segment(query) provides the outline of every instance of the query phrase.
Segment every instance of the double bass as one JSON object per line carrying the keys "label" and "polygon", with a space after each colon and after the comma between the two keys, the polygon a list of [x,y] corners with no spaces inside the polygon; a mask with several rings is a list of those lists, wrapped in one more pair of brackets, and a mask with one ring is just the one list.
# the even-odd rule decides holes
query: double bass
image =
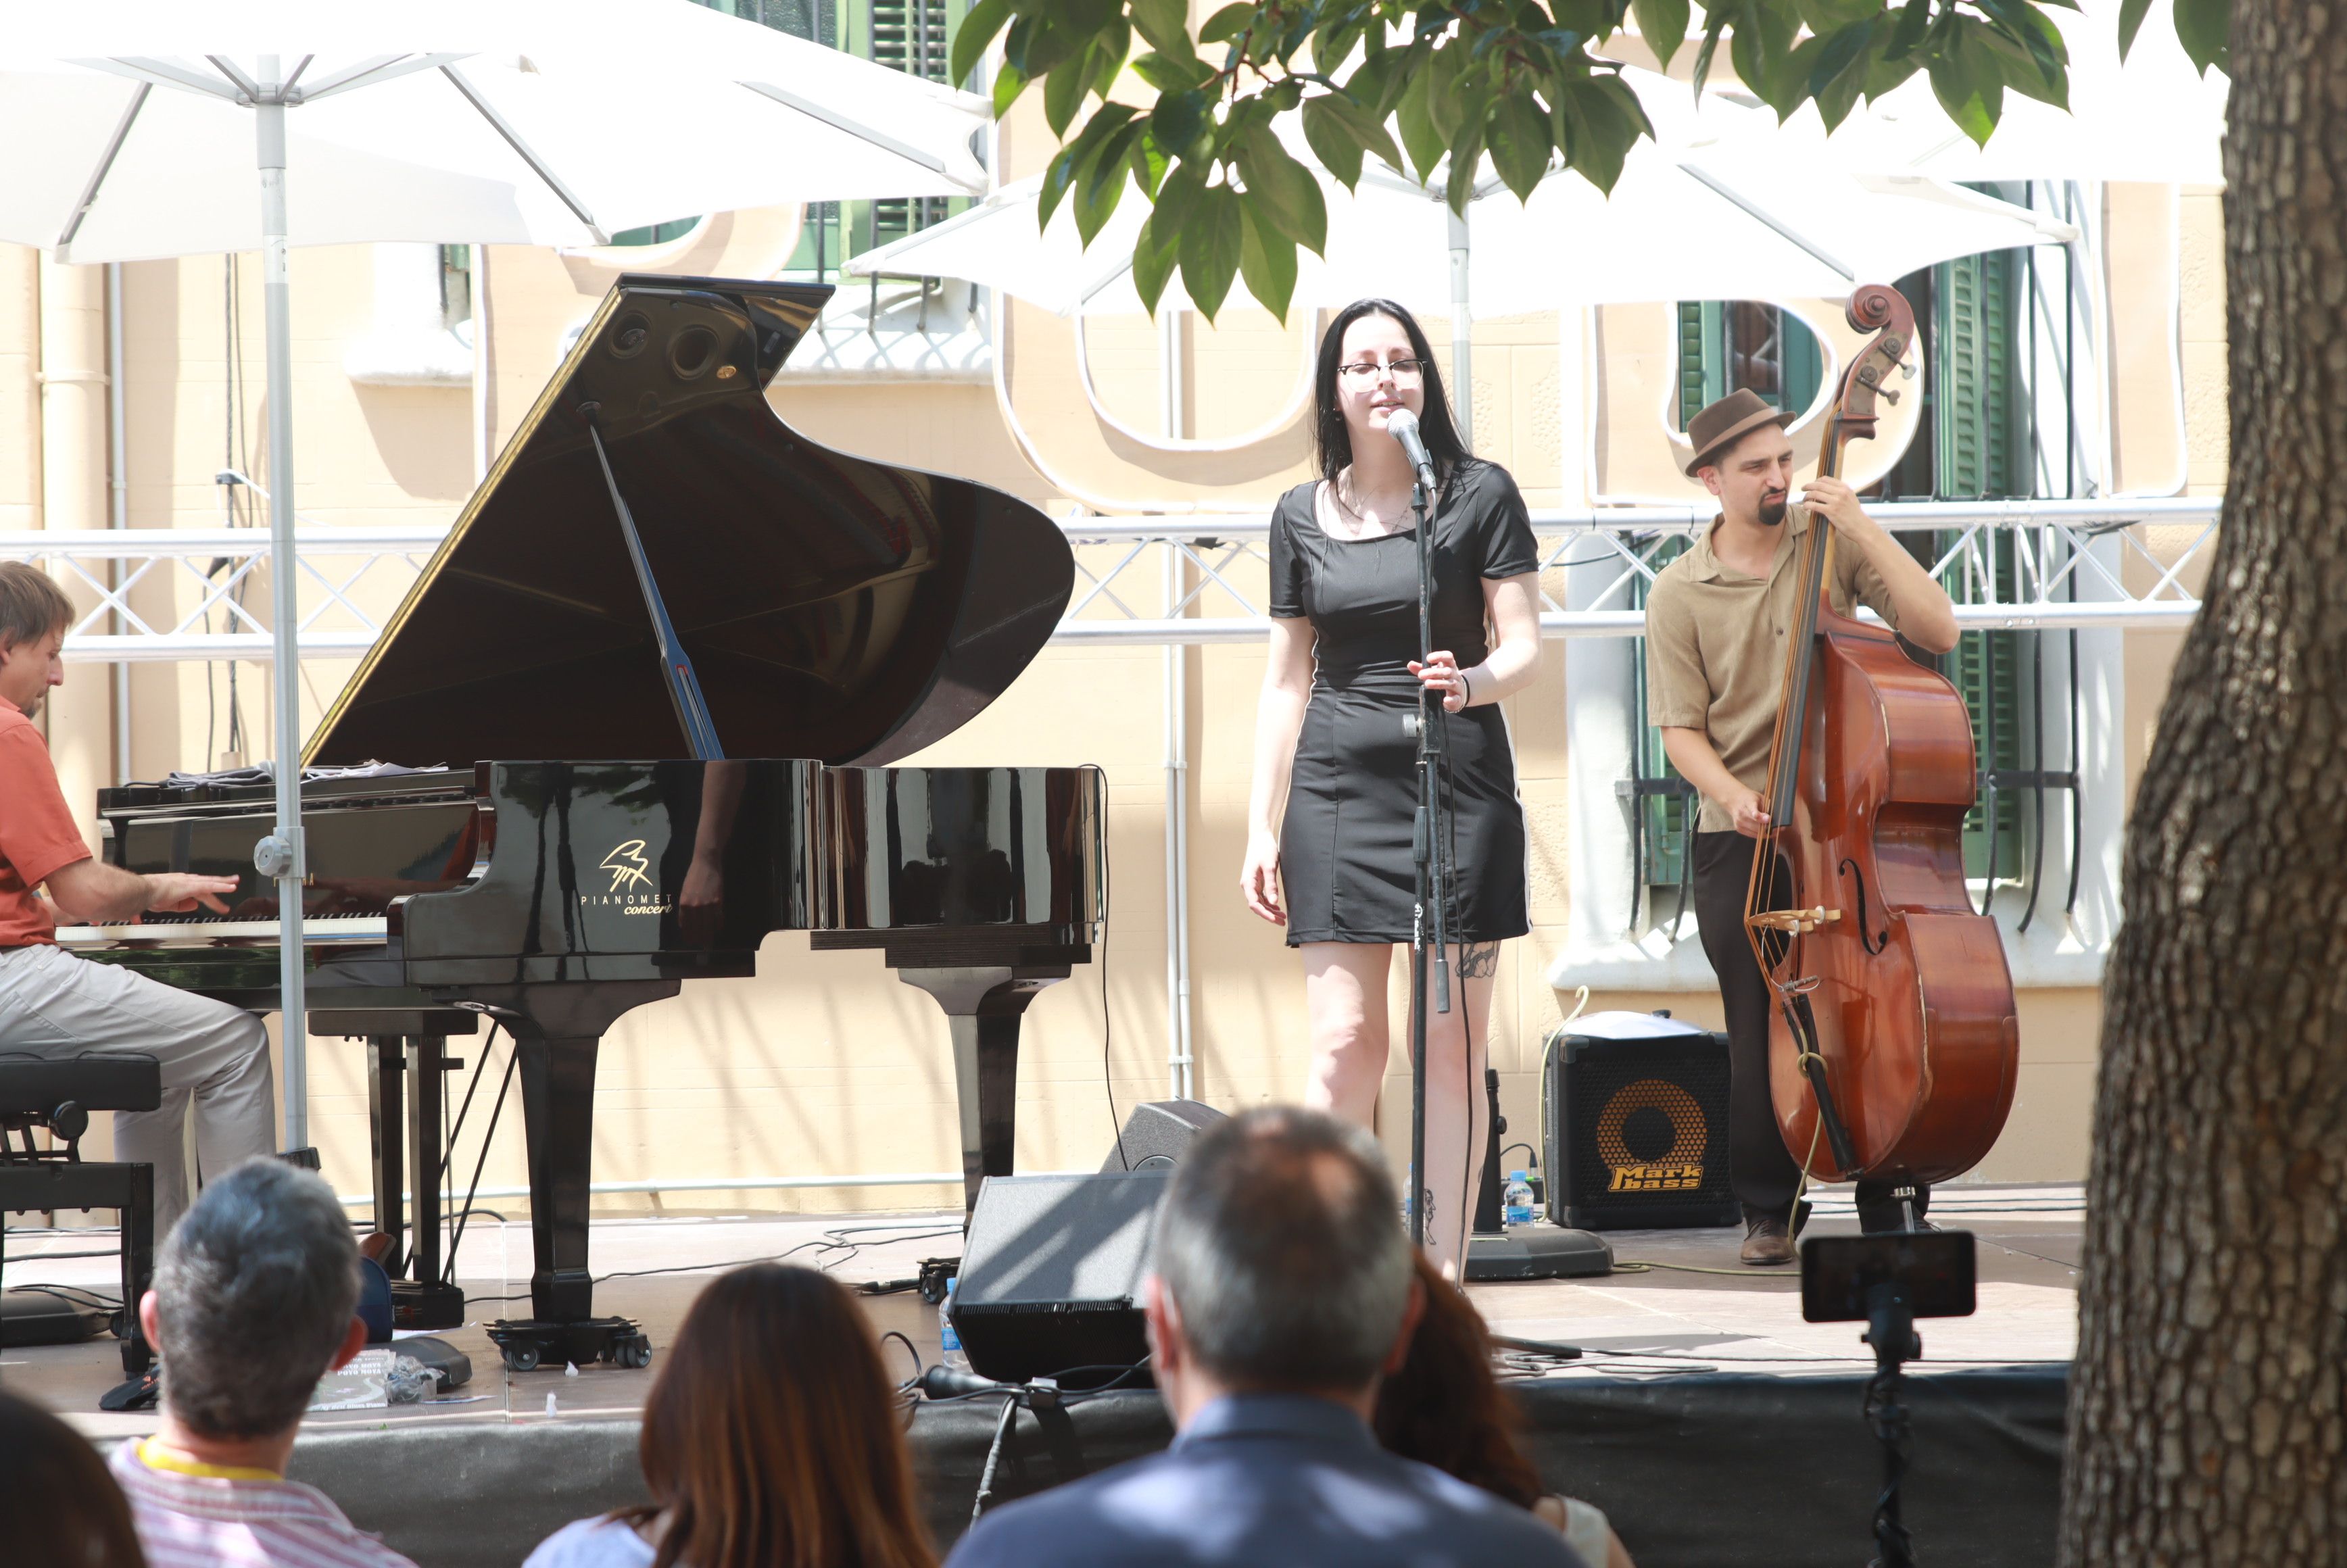
{"label": "double bass", "polygon": [[[1821,518],[1806,530],[1767,794],[1769,825],[1758,841],[1747,895],[1746,929],[1771,992],[1770,1089],[1781,1133],[1807,1179],[1926,1184],[1952,1179],[1976,1165],[2001,1132],[2014,1092],[2018,1050],[2014,989],[1996,922],[1974,910],[1963,872],[1963,829],[1977,795],[1973,734],[1966,702],[1943,674],[1908,657],[1891,630],[1840,614],[1829,600],[1835,529]],[[1885,384],[1915,339],[1912,310],[1895,288],[1870,284],[1853,291],[1847,312],[1852,328],[1875,334],[1850,364],[1825,430],[1819,473],[1838,477],[1848,444],[1875,436],[1877,400],[1898,397]]]}

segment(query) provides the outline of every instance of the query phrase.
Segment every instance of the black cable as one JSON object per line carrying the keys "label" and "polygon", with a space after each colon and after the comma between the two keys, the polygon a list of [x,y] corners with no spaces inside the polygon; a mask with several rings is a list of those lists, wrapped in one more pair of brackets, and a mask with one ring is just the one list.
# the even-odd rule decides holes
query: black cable
{"label": "black cable", "polygon": [[118,1299],[78,1287],[44,1284],[34,1284],[8,1287],[12,1291],[47,1295],[85,1309],[116,1313],[122,1309]]}
{"label": "black cable", "polygon": [[[518,1062],[518,1039],[508,1032],[509,1051],[507,1066],[482,1141],[480,1152],[464,1206],[459,1214],[444,1268],[443,1284],[454,1285],[457,1258],[477,1194],[479,1184],[498,1121]],[[492,1019],[490,1035],[481,1044],[484,1060],[503,1025],[501,1021]]]}
{"label": "black cable", "polygon": [[[1103,770],[1094,764],[1087,768],[1100,775],[1102,784],[1101,864],[1102,886],[1100,952],[1098,960],[1103,1029],[1103,1083],[1119,1163],[1128,1173],[1133,1168],[1125,1149],[1122,1123],[1114,1101],[1112,1061],[1112,1023],[1109,988],[1109,863],[1106,817],[1109,796]],[[1169,929],[1168,941],[1177,940],[1176,934]]]}
{"label": "black cable", "polygon": [[1503,1146],[1500,1151],[1501,1163],[1504,1166],[1507,1155],[1512,1149],[1523,1149],[1532,1161],[1531,1168],[1539,1169],[1539,1160],[1538,1152],[1528,1143],[1519,1142]]}
{"label": "black cable", "polygon": [[890,1329],[879,1336],[881,1344],[893,1339],[903,1345],[907,1352],[911,1358],[914,1367],[914,1381],[917,1380],[926,1368],[918,1349],[907,1337],[900,1331]]}

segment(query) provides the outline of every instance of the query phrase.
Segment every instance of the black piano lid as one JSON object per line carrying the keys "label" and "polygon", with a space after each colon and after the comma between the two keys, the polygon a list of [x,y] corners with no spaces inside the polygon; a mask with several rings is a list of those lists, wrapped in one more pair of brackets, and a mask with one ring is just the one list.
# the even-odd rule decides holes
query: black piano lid
{"label": "black piano lid", "polygon": [[311,741],[304,761],[548,759],[648,760],[692,755],[660,671],[651,623],[580,411],[590,402],[667,609],[697,673],[726,755],[875,764],[894,761],[952,732],[1000,694],[1040,650],[1067,606],[1073,558],[1057,525],[1030,505],[980,485],[838,454],[792,431],[765,403],[764,389],[833,291],[825,285],[630,275],[619,280]]}

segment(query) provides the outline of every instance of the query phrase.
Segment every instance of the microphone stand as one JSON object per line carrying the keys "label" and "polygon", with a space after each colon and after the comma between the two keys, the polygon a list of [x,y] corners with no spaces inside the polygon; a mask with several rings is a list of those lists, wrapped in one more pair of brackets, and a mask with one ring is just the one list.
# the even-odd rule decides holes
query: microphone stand
{"label": "microphone stand", "polygon": [[[1416,881],[1409,1033],[1412,1058],[1411,1181],[1417,1190],[1410,1194],[1412,1244],[1423,1248],[1428,1237],[1430,1190],[1426,1149],[1429,1009],[1448,1014],[1451,1009],[1448,922],[1453,874],[1440,790],[1446,754],[1446,712],[1440,698],[1421,682],[1414,723],[1418,790],[1413,844]],[[1412,504],[1417,521],[1419,662],[1422,668],[1432,651],[1433,551],[1430,509],[1431,498],[1427,472],[1421,468],[1413,487]]]}

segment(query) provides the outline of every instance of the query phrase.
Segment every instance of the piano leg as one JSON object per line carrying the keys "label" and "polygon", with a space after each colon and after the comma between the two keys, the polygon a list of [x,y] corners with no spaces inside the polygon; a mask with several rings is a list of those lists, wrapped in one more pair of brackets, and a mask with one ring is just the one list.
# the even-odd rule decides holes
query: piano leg
{"label": "piano leg", "polygon": [[404,1092],[402,1080],[405,1056],[405,1040],[400,1036],[368,1036],[371,1164],[373,1174],[375,1229],[392,1239],[390,1273],[399,1274],[399,1261],[404,1253],[405,1204],[402,1134]]}
{"label": "piano leg", "polygon": [[414,1245],[407,1276],[415,1282],[437,1282],[441,1272],[441,1133],[446,1065],[443,1038],[418,1034],[405,1040],[408,1071],[409,1123],[409,1165],[414,1173],[413,1192]]}
{"label": "piano leg", "polygon": [[1024,1011],[1036,994],[1071,973],[1069,966],[899,968],[898,979],[928,993],[947,1014],[951,1031],[959,1111],[966,1211],[973,1209],[984,1177],[1013,1173],[1015,1102],[1020,1030]]}
{"label": "piano leg", "polygon": [[528,1151],[535,1268],[531,1283],[532,1315],[542,1322],[567,1322],[592,1317],[592,1283],[588,1263],[594,1083],[600,1038],[567,1039],[522,1036],[517,1040]]}

